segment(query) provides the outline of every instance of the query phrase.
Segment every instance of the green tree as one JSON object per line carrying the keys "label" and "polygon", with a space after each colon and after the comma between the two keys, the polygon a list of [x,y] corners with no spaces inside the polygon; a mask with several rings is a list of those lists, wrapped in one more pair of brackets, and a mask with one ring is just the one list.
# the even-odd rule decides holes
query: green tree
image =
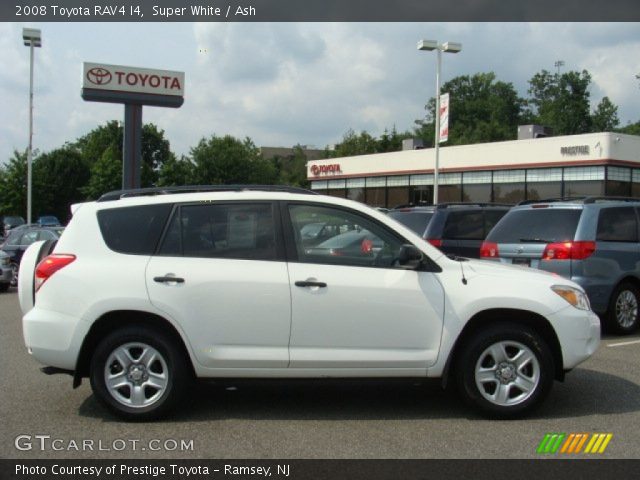
{"label": "green tree", "polygon": [[553,128],[554,135],[571,135],[591,132],[592,127],[592,118],[590,114],[590,97],[589,88],[591,81],[591,75],[585,69],[581,72],[571,71],[559,75],[543,70],[531,78],[529,82],[529,90],[530,98],[528,103],[531,108],[531,115],[535,122]]}
{"label": "green tree", "polygon": [[160,168],[158,174],[157,186],[177,186],[193,184],[194,166],[192,162],[187,158],[183,156],[179,159],[172,153],[167,160],[163,164]]}
{"label": "green tree", "polygon": [[[83,159],[91,166],[100,159],[108,149],[119,158],[121,163],[123,156],[123,146],[124,130],[118,121],[113,120],[98,127],[76,141],[75,145],[81,153]],[[142,163],[141,178],[141,186],[146,187],[154,185],[158,180],[159,171],[164,163],[169,159],[171,154],[169,141],[164,136],[164,131],[152,124],[145,124],[142,129],[141,148]]]}
{"label": "green tree", "polygon": [[632,135],[636,135],[640,136],[640,121],[634,123],[630,123],[623,127],[616,130],[616,131],[620,133]]}
{"label": "green tree", "polygon": [[293,155],[282,157],[276,157],[273,160],[277,175],[277,183],[285,185],[298,186],[307,188],[309,185],[307,178],[307,157],[304,152],[304,148],[299,145],[293,146]]}
{"label": "green tree", "polygon": [[[496,73],[490,72],[456,77],[442,85],[441,92],[450,94],[449,129],[449,135],[448,144],[453,145],[480,143],[515,139],[517,134],[517,126],[521,120],[524,110],[525,101],[519,97],[512,84],[496,80]],[[416,134],[424,139],[427,146],[433,146],[435,131],[435,98],[431,98],[426,106],[427,118],[423,121],[416,121],[420,125],[416,130]]]}
{"label": "green tree", "polygon": [[242,141],[228,135],[221,137],[214,135],[207,139],[203,138],[190,152],[191,159],[194,165],[193,178],[194,183],[201,184],[236,184],[259,183],[274,183],[276,179],[276,169],[263,159],[259,150],[249,137]]}
{"label": "green tree", "polygon": [[89,179],[90,169],[78,150],[69,144],[39,156],[33,166],[33,205],[34,219],[41,215],[48,214],[55,214],[61,221],[66,222],[70,216],[70,205],[84,200],[83,188]]}
{"label": "green tree", "polygon": [[[0,212],[6,215],[9,214],[19,215],[26,218],[27,200],[27,153],[15,150],[12,156],[6,164],[0,166]],[[37,158],[36,154],[33,158]]]}
{"label": "green tree", "polygon": [[617,106],[612,103],[609,98],[605,96],[597,106],[592,115],[591,123],[592,123],[592,132],[612,132],[619,126],[619,120],[617,112],[618,110]]}
{"label": "green tree", "polygon": [[119,190],[122,185],[122,161],[116,146],[110,145],[102,154],[100,158],[91,165],[90,170],[90,176],[86,186],[81,189],[82,193],[87,196],[87,198],[91,200],[99,198],[103,194],[115,190]]}
{"label": "green tree", "polygon": [[336,145],[334,149],[331,153],[331,157],[340,157],[360,155],[376,153],[377,149],[377,141],[368,133],[364,131],[357,134],[350,128],[344,135],[342,141]]}

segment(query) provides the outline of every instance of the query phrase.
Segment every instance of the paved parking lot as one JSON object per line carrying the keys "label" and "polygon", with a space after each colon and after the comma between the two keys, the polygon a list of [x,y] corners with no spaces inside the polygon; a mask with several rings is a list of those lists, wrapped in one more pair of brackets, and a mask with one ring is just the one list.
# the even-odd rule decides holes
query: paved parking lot
{"label": "paved parking lot", "polygon": [[[46,376],[40,373],[39,366],[27,353],[23,344],[17,293],[0,294],[0,379],[2,389],[0,407],[0,458],[11,458],[533,458],[537,447],[546,433],[613,433],[613,438],[603,456],[610,458],[640,458],[640,337],[607,337],[594,357],[569,374],[565,383],[556,383],[546,403],[531,419],[515,421],[487,421],[470,412],[453,393],[441,391],[438,382],[394,381],[226,381],[199,385],[181,411],[171,419],[156,423],[130,424],[118,421],[97,404],[86,381],[77,390],[72,390],[70,376]],[[179,448],[183,439],[187,450]]]}

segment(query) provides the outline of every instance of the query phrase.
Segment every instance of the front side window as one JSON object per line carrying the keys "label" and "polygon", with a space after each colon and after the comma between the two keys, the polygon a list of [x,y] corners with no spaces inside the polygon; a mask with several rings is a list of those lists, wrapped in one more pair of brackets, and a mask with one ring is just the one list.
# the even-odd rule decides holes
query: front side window
{"label": "front side window", "polygon": [[271,204],[204,204],[200,205],[184,205],[176,210],[159,251],[159,255],[211,258],[224,258],[262,260],[273,260],[277,258],[273,210]]}
{"label": "front side window", "polygon": [[[380,225],[355,212],[334,208],[309,205],[289,205],[289,213],[294,235],[296,251],[299,261],[307,263],[321,263],[345,265],[390,268],[395,267],[400,248],[404,242]],[[305,234],[312,228],[317,231],[319,223],[323,226],[328,235],[317,241],[310,241]]]}

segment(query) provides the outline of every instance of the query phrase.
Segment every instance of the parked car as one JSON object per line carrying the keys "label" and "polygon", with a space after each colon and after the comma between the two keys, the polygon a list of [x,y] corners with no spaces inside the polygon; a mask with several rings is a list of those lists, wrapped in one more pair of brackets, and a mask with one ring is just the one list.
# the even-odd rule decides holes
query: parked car
{"label": "parked car", "polygon": [[11,230],[17,227],[25,224],[25,219],[20,216],[5,216],[3,219],[3,227],[4,237],[6,238]]}
{"label": "parked car", "polygon": [[0,250],[7,254],[10,260],[10,266],[13,272],[13,277],[11,281],[11,286],[17,286],[19,275],[19,266],[23,255],[26,249],[33,243],[40,240],[55,240],[59,239],[64,229],[63,227],[40,227],[35,225],[25,226],[13,229],[5,240],[0,246]]}
{"label": "parked car", "polygon": [[482,258],[549,271],[574,281],[586,291],[593,309],[600,315],[608,329],[620,334],[628,334],[639,328],[640,284],[640,246],[638,234],[640,205],[640,199],[629,199],[598,197],[586,197],[577,199],[555,199],[524,203],[512,209],[491,231],[482,247]]}
{"label": "parked car", "polygon": [[0,292],[6,292],[12,284],[13,278],[13,272],[11,264],[10,257],[4,252],[0,251]]}
{"label": "parked car", "polygon": [[60,226],[61,224],[57,217],[52,215],[46,215],[44,216],[40,216],[37,220],[37,225],[42,226]]}
{"label": "parked car", "polygon": [[[98,401],[123,419],[155,419],[179,405],[192,378],[226,377],[437,377],[456,385],[464,399],[489,417],[510,418],[526,414],[542,402],[555,381],[593,354],[600,341],[600,324],[581,287],[567,279],[542,272],[474,260],[451,259],[397,222],[363,204],[290,187],[196,186],[109,193],[97,201],[74,206],[73,218],[59,241],[35,242],[24,254],[20,269],[19,292],[25,342],[29,352],[45,366],[44,373],[71,373],[76,387],[87,376]],[[313,219],[321,219],[330,224],[352,226],[350,234],[364,236],[366,252],[356,257],[310,254],[299,233]]]}
{"label": "parked car", "polygon": [[401,206],[389,212],[389,216],[402,223],[445,253],[471,258],[479,258],[482,242],[493,227],[510,209],[512,205],[484,203],[444,203],[437,206]]}

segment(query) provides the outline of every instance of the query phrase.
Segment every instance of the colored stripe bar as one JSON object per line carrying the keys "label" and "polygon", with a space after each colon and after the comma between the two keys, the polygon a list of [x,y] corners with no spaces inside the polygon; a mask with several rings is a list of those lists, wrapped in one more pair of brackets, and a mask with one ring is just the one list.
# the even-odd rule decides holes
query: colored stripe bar
{"label": "colored stripe bar", "polygon": [[563,434],[559,434],[557,439],[551,450],[551,453],[555,454],[558,450],[559,449],[562,442],[566,435],[567,434],[561,433]]}
{"label": "colored stripe bar", "polygon": [[605,439],[602,444],[598,452],[600,454],[604,453],[605,450],[611,440],[613,436],[610,432],[609,434],[606,435]]}

